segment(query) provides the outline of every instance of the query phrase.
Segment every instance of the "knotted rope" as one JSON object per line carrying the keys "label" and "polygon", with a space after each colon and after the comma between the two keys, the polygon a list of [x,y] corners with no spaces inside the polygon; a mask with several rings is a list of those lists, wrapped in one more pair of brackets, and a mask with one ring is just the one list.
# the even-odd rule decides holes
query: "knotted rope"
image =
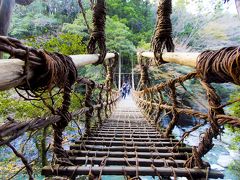
{"label": "knotted rope", "polygon": [[[31,90],[35,94],[39,92],[40,94],[44,91],[53,89],[55,87],[63,88],[68,80],[70,84],[73,84],[76,78],[77,72],[76,74],[76,69],[74,64],[69,56],[62,55],[58,53],[50,53],[43,50],[39,50],[29,47],[25,46],[18,40],[10,37],[0,36],[0,51],[10,54],[10,58],[17,58],[25,62],[24,70],[23,75],[18,81],[22,81],[22,83],[17,87],[23,90]],[[29,73],[31,69],[31,74]]]}
{"label": "knotted rope", "polygon": [[210,50],[202,52],[198,59],[197,66],[196,65],[197,72],[201,79],[205,81],[207,83],[213,83],[211,82],[220,83],[231,82],[240,85],[240,47],[226,47],[219,50]]}
{"label": "knotted rope", "polygon": [[47,60],[49,69],[61,69],[61,71],[54,71],[54,73],[50,73],[50,77],[54,79],[49,82],[51,82],[50,87],[53,85],[60,87],[63,87],[63,100],[61,108],[60,108],[53,114],[57,114],[61,116],[61,120],[53,125],[54,133],[54,141],[53,146],[54,150],[53,150],[56,156],[56,161],[57,163],[71,165],[70,161],[68,160],[68,156],[62,146],[63,139],[62,134],[64,130],[67,126],[68,124],[71,120],[71,114],[68,112],[70,104],[70,95],[72,90],[71,89],[72,86],[75,82],[77,78],[77,70],[73,62],[70,57],[66,56],[56,53],[48,53],[44,56],[49,59]]}
{"label": "knotted rope", "polygon": [[105,34],[104,28],[105,30],[106,13],[105,0],[97,0],[96,4],[94,6],[93,11],[94,9],[93,18],[93,29],[90,40],[87,47],[89,53],[92,54],[96,52],[96,43],[98,44],[99,52],[100,53],[99,60],[94,64],[96,65],[100,64],[104,61],[106,54]]}
{"label": "knotted rope", "polygon": [[114,73],[117,63],[119,56],[117,52],[114,52],[115,55],[114,58],[108,60],[103,62],[104,67],[106,76],[105,81],[105,87],[109,88],[108,89],[108,91],[106,93],[106,98],[107,106],[105,106],[105,116],[109,118],[108,111],[111,113],[113,107],[112,98],[113,94],[112,90],[114,87]]}
{"label": "knotted rope", "polygon": [[[172,0],[160,0],[159,2],[157,14],[157,20],[154,35],[152,41],[152,46],[154,50],[154,55],[157,62],[161,64],[165,62],[161,59],[161,54],[165,48],[166,48],[168,52],[173,52],[174,50],[174,46],[172,38],[172,26],[170,16],[172,12]],[[160,53],[160,57],[159,55]]]}
{"label": "knotted rope", "polygon": [[98,97],[98,102],[99,102],[101,106],[97,109],[97,116],[99,124],[100,125],[102,125],[102,118],[101,114],[103,107],[103,89],[104,85],[102,83],[102,87],[99,92]]}
{"label": "knotted rope", "polygon": [[[195,127],[192,131],[196,130],[203,125],[209,123],[210,127],[202,134],[198,148],[193,148],[192,156],[185,162],[185,167],[193,167],[197,166],[202,168],[208,166],[207,164],[202,161],[202,157],[213,147],[213,138],[216,138],[223,130],[222,125],[227,124],[236,127],[238,127],[240,123],[239,118],[226,115],[224,113],[223,107],[224,107],[240,100],[238,100],[222,105],[221,100],[210,83],[222,83],[229,82],[240,85],[240,47],[226,47],[219,50],[211,51],[203,51],[198,58],[196,71],[188,74],[159,84],[149,88],[145,87],[142,91],[135,92],[135,97],[140,107],[146,111],[148,117],[154,116],[154,122],[158,123],[160,116],[161,110],[166,110],[173,115],[172,119],[165,131],[164,136],[166,137],[170,135],[177,122],[177,115],[182,114],[189,115],[201,119],[205,119],[205,123]],[[177,96],[176,87],[188,80],[195,78],[199,79],[208,99],[208,114],[207,114],[190,109],[186,107],[177,101]],[[156,102],[156,93],[165,93],[164,99],[160,96]],[[185,134],[181,141],[188,136]]]}
{"label": "knotted rope", "polygon": [[114,71],[116,67],[119,56],[118,53],[114,52],[115,55],[114,58],[108,59],[108,60],[103,62],[104,67],[106,75],[105,83],[105,87],[109,88],[110,89],[115,87],[113,87],[114,83]]}
{"label": "knotted rope", "polygon": [[212,139],[217,137],[222,131],[222,129],[220,125],[216,119],[216,116],[222,114],[224,115],[223,107],[221,106],[221,102],[220,98],[216,93],[214,88],[209,84],[213,82],[218,83],[222,83],[231,82],[240,85],[240,56],[239,51],[240,53],[239,47],[226,47],[219,50],[210,50],[202,52],[197,63],[197,75],[200,77],[202,86],[206,90],[209,104],[208,119],[211,126],[203,135],[199,145],[193,156],[187,161],[185,165],[189,167],[193,166],[197,161],[198,166],[202,167],[204,163],[200,163],[199,159],[201,159],[208,151],[212,149],[213,145]]}
{"label": "knotted rope", "polygon": [[[52,114],[61,116],[61,120],[53,124],[54,133],[54,137],[53,150],[55,154],[57,163],[66,164],[71,164],[66,153],[62,147],[63,138],[62,137],[62,133],[70,120],[71,120],[71,116],[68,111],[70,104],[70,99],[71,87],[76,80],[77,76],[77,70],[71,58],[67,56],[57,53],[50,53],[43,50],[38,50],[25,46],[19,41],[15,39],[6,37],[0,37],[0,51],[4,52],[9,53],[11,58],[17,58],[22,59],[25,63],[23,75],[21,78],[22,82],[17,88],[18,89],[24,90],[27,92],[28,96],[41,99],[47,107],[51,110]],[[55,110],[51,105],[47,104],[42,96],[44,92],[49,92],[56,87],[63,89],[63,100],[61,108]],[[29,93],[26,91],[30,91],[32,93]]]}
{"label": "knotted rope", "polygon": [[93,116],[94,110],[93,106],[92,99],[93,92],[95,85],[94,81],[90,81],[90,84],[86,85],[85,100],[85,107],[90,108],[88,109],[90,110],[86,111],[85,116],[85,121],[86,135],[89,135],[90,133],[91,123],[91,119]]}
{"label": "knotted rope", "polygon": [[148,70],[149,66],[148,61],[147,61],[140,55],[138,56],[138,60],[140,67],[140,78],[139,83],[137,87],[137,90],[143,90],[143,89],[148,87],[150,86],[150,82]]}

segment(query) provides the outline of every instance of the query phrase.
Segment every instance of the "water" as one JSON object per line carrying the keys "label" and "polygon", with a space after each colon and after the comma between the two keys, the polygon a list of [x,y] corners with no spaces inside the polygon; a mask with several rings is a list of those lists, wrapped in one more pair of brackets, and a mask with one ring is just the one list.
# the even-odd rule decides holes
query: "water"
{"label": "water", "polygon": [[[240,160],[240,153],[238,152],[234,152],[233,154],[233,150],[230,149],[230,144],[232,136],[230,132],[226,130],[228,132],[224,134],[222,138],[218,137],[218,139],[213,139],[214,146],[203,158],[203,160],[209,162],[209,165],[210,163],[212,169],[220,170],[220,171],[224,173],[224,180],[239,180],[240,178],[233,174],[228,167],[229,167],[231,163],[234,159],[236,160]],[[195,131],[187,138],[183,141],[188,145],[195,146],[197,146],[199,142],[199,136],[206,130],[207,126],[199,128],[197,131]],[[173,132],[174,134],[177,138],[180,138],[183,133],[183,132],[180,128],[176,127],[175,128]],[[186,126],[185,131],[187,131],[191,129],[191,127],[187,128]]]}

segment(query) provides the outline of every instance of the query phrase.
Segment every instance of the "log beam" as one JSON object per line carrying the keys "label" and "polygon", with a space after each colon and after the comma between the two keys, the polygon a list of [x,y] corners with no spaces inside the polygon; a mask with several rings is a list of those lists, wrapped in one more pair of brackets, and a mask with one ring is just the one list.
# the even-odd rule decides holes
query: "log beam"
{"label": "log beam", "polygon": [[[195,68],[197,63],[198,57],[201,54],[199,53],[194,53],[176,52],[167,52],[162,54],[162,57],[165,62],[174,63],[191,67],[193,67]],[[152,52],[144,52],[137,54],[140,55],[144,57],[150,58],[154,58],[154,53]]]}
{"label": "log beam", "polygon": [[[17,86],[21,84],[22,83],[24,78],[23,77],[24,61],[23,61],[19,59],[1,59],[0,62],[0,91],[9,89]],[[99,57],[97,54],[86,54],[84,55],[72,55],[70,56],[72,59],[76,67],[79,67],[87,65],[92,64],[98,61]],[[105,60],[106,59],[114,58],[116,54],[112,53],[107,53]],[[31,75],[31,72],[28,73]]]}

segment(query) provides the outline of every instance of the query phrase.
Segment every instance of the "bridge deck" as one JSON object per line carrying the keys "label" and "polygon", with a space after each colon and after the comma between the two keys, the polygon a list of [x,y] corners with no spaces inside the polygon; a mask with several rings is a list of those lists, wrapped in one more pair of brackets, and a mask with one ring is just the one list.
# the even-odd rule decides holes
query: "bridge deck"
{"label": "bridge deck", "polygon": [[100,127],[92,129],[92,134],[88,137],[84,137],[70,146],[70,150],[68,152],[71,162],[76,166],[62,166],[44,167],[41,173],[47,177],[58,176],[73,179],[79,175],[92,175],[97,177],[103,175],[118,175],[131,177],[148,176],[156,176],[161,179],[167,177],[186,177],[190,179],[213,178],[223,178],[223,174],[215,170],[199,169],[195,168],[189,169],[184,168],[184,163],[191,154],[191,147],[189,147],[184,144],[172,151],[173,147],[178,141],[173,137],[167,138],[163,138],[155,126],[146,120],[130,97],[126,97],[128,98],[120,101],[110,118],[104,121]]}

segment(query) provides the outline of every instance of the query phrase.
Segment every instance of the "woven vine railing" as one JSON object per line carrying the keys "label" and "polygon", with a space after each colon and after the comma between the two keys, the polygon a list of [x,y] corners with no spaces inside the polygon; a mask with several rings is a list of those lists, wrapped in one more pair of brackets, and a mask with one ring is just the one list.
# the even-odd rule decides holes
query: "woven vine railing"
{"label": "woven vine railing", "polygon": [[[141,70],[141,76],[138,88],[138,90],[133,93],[135,101],[146,116],[148,120],[155,123],[161,132],[163,137],[169,137],[177,123],[182,121],[181,120],[178,115],[187,115],[202,120],[190,130],[184,133],[180,141],[181,142],[193,132],[205,125],[209,126],[201,137],[198,147],[193,147],[192,151],[192,155],[184,165],[189,168],[194,167],[204,168],[208,165],[202,161],[202,157],[213,147],[213,138],[215,138],[223,132],[223,125],[227,124],[233,127],[240,127],[240,118],[230,116],[225,114],[223,108],[239,101],[239,99],[235,101],[224,104],[221,104],[221,101],[214,88],[210,83],[219,83],[230,82],[239,85],[240,75],[239,77],[240,67],[240,56],[239,47],[229,47],[216,51],[206,51],[200,54],[197,61],[196,71],[176,78],[170,79],[167,81],[150,87],[149,83],[145,83],[149,81],[149,64],[151,64],[151,60],[144,57],[139,53],[139,59]],[[192,79],[198,80],[205,91],[208,102],[208,112],[206,113],[195,110],[187,106],[182,102],[179,101],[181,93],[184,93],[180,89],[186,81]],[[171,120],[165,129],[160,126],[162,120],[168,115]],[[175,146],[176,149],[182,143],[180,143]]]}
{"label": "woven vine railing", "polygon": [[[29,138],[25,141],[28,141],[38,131],[51,126],[53,130],[53,141],[46,150],[49,150],[50,146],[53,153],[53,164],[66,165],[72,165],[71,161],[68,159],[68,155],[63,147],[65,129],[74,121],[77,125],[79,133],[83,137],[87,135],[91,132],[91,128],[98,126],[104,118],[107,118],[112,111],[119,97],[119,93],[113,89],[113,73],[115,69],[116,60],[118,60],[118,55],[116,52],[113,58],[109,58],[105,60],[103,65],[106,70],[106,79],[104,84],[100,84],[87,78],[77,76],[77,69],[71,57],[56,53],[50,53],[43,50],[39,50],[25,46],[18,40],[6,37],[0,37],[0,51],[10,54],[10,58],[17,58],[23,61],[24,67],[16,82],[10,82],[11,86],[7,85],[3,87],[11,87],[15,85],[16,94],[21,98],[27,101],[41,101],[49,111],[51,114],[44,117],[37,117],[33,119],[25,121],[19,121],[9,117],[4,123],[0,124],[0,146],[7,146],[12,149],[15,155],[21,159],[24,166],[17,173],[26,168],[28,174],[30,179],[34,179],[33,175],[33,171],[31,167],[32,162],[28,161],[26,157],[11,144],[12,141],[29,132]],[[79,109],[71,113],[69,109],[71,102],[71,96],[78,96],[78,94],[84,97],[83,99],[79,97]],[[84,124],[85,128],[81,128],[75,121],[76,117],[84,118]],[[60,107],[56,107],[56,103],[54,97],[62,97],[62,102]],[[74,89],[79,88],[80,86],[83,92],[76,93]]]}

